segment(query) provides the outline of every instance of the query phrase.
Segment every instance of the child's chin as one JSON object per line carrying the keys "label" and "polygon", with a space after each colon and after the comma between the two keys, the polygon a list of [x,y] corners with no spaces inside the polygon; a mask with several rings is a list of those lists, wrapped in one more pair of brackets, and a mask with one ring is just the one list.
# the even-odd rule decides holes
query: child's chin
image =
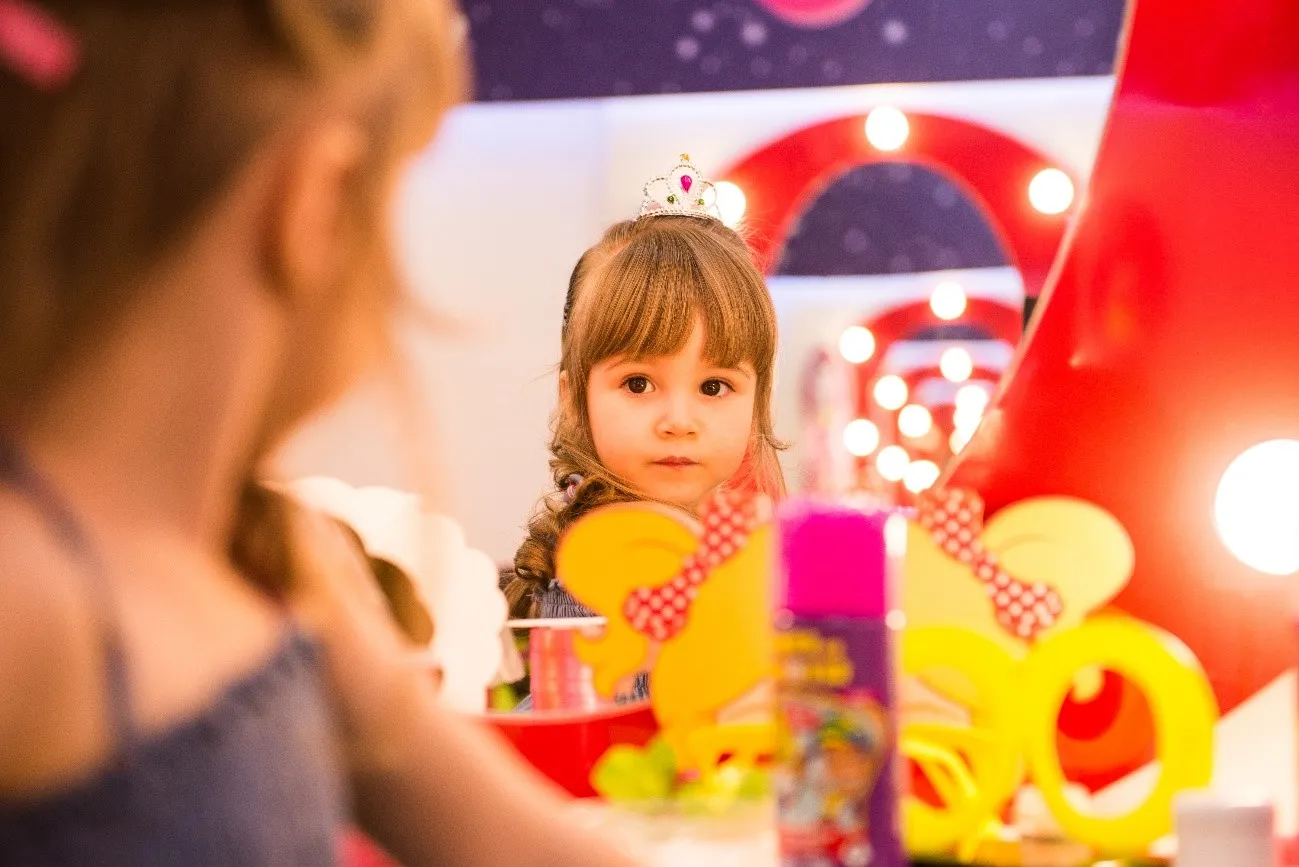
{"label": "child's chin", "polygon": [[707,493],[707,489],[700,489],[696,486],[690,485],[674,485],[670,486],[658,485],[646,491],[652,498],[692,512]]}

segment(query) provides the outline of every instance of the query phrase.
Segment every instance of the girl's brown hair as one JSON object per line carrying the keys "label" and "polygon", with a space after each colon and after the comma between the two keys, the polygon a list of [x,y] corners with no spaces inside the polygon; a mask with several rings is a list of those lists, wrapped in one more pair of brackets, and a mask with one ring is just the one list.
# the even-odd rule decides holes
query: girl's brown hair
{"label": "girl's brown hair", "polygon": [[[429,140],[446,110],[460,98],[468,80],[462,51],[464,24],[448,0],[256,0],[179,2],[108,0],[33,0],[34,8],[54,21],[77,50],[71,78],[49,89],[0,61],[0,358],[0,427],[13,423],[108,335],[136,300],[148,271],[185,244],[261,147],[274,136],[328,108],[347,111],[367,135],[368,152],[352,178],[346,217],[355,244],[354,277],[382,319],[400,297],[386,234],[390,193],[401,163]],[[232,556],[251,579],[273,590],[289,584],[287,521],[250,479],[243,496]]]}
{"label": "girl's brown hair", "polygon": [[565,529],[582,514],[607,503],[645,498],[605,469],[596,454],[588,416],[587,387],[593,366],[616,355],[637,358],[670,355],[685,347],[698,322],[705,332],[705,354],[713,363],[730,368],[746,361],[754,366],[757,382],[751,445],[738,475],[727,484],[779,497],[785,490],[771,418],[771,400],[778,330],[770,294],[743,238],[716,220],[681,216],[654,216],[615,224],[579,260],[571,276],[565,314],[560,367],[569,384],[569,402],[556,413],[551,447],[553,480],[561,493],[573,474],[583,479],[571,498],[555,493],[543,499],[528,527],[528,537],[516,553],[513,578],[504,587],[514,617],[537,616],[537,596],[554,576],[554,548]]}
{"label": "girl's brown hair", "polygon": [[[10,412],[20,409],[91,348],[131,304],[142,274],[185,241],[260,146],[276,133],[329,101],[344,102],[370,135],[367,162],[355,174],[349,218],[364,250],[363,279],[396,285],[386,255],[387,196],[400,161],[429,139],[440,117],[465,86],[452,11],[445,0],[258,0],[172,3],[113,0],[49,0],[36,5],[65,29],[77,49],[77,68],[63,86],[44,90],[0,62],[0,329],[0,388]],[[377,286],[374,295],[393,298]]]}

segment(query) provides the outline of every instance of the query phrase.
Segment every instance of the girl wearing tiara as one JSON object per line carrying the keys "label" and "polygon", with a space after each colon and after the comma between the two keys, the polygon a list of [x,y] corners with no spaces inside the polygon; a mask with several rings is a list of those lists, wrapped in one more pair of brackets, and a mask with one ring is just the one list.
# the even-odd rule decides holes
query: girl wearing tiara
{"label": "girl wearing tiara", "polygon": [[570,278],[563,323],[558,405],[551,448],[556,491],[541,500],[504,585],[514,618],[591,616],[555,579],[554,550],[565,529],[590,510],[612,502],[651,500],[694,514],[702,500],[719,488],[754,490],[778,498],[785,490],[771,418],[771,396],[778,330],[770,295],[743,239],[719,220],[713,188],[684,155],[669,174],[648,182],[638,218],[613,225],[578,261]]}

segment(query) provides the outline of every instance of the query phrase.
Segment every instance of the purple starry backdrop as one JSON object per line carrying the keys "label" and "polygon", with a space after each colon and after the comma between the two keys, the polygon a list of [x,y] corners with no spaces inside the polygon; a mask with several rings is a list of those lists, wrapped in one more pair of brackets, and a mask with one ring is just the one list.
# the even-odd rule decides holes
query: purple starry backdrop
{"label": "purple starry backdrop", "polygon": [[[538,100],[895,82],[921,82],[1110,74],[1124,15],[1125,0],[856,0],[857,11],[838,24],[817,29],[795,26],[770,10],[784,0],[463,0],[472,28],[479,101]],[[829,187],[804,215],[783,253],[777,273],[793,275],[881,274],[1002,265],[1007,259],[979,212],[958,188],[938,174],[915,165],[875,166],[852,170]]]}
{"label": "purple starry backdrop", "polygon": [[849,275],[903,273],[1006,265],[1007,257],[982,214],[963,192],[939,173],[915,164],[871,164],[849,172],[830,185],[803,215],[787,241],[775,273],[790,275]]}
{"label": "purple starry backdrop", "polygon": [[869,0],[858,13],[837,25],[813,30],[792,25],[754,0],[464,0],[474,42],[479,100],[523,100],[823,86],[866,83],[940,81],[1107,74],[1112,70],[1124,0]]}

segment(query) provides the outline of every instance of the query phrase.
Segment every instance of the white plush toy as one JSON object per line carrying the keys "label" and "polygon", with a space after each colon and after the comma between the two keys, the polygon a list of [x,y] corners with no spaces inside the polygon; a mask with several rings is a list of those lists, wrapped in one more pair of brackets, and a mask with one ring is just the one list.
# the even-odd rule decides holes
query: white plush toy
{"label": "white plush toy", "polygon": [[488,687],[495,682],[502,663],[502,635],[508,611],[506,602],[498,587],[498,572],[492,560],[484,553],[468,546],[462,528],[448,516],[424,512],[418,495],[384,487],[355,488],[333,477],[309,477],[290,484],[289,491],[305,504],[345,522],[356,532],[370,557],[388,561],[409,575],[434,624],[433,640],[421,660],[442,670],[441,696],[446,707],[473,714],[484,712]]}

